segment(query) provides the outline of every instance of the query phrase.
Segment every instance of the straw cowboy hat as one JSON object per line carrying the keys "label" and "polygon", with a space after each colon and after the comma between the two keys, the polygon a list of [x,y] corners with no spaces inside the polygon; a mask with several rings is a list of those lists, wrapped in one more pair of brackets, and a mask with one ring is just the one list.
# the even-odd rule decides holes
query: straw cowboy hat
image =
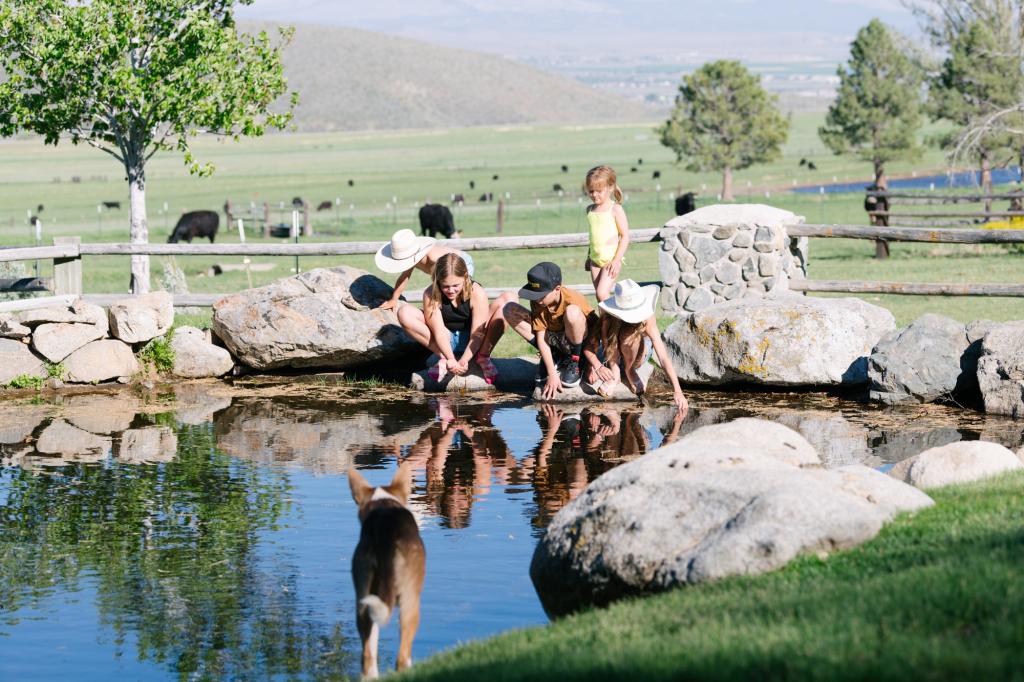
{"label": "straw cowboy hat", "polygon": [[436,242],[436,239],[429,237],[417,237],[411,229],[403,229],[394,233],[393,238],[376,252],[375,259],[376,266],[381,270],[390,273],[400,273],[410,269],[417,263]]}
{"label": "straw cowboy hat", "polygon": [[655,284],[642,287],[631,279],[625,279],[615,284],[612,297],[599,303],[599,307],[607,313],[628,323],[637,323],[642,322],[654,315],[655,311],[654,303],[659,293],[659,286]]}

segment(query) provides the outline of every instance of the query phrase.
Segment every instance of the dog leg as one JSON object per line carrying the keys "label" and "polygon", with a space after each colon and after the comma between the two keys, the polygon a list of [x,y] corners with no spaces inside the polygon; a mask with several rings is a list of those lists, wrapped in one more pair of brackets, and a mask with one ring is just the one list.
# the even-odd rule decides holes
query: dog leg
{"label": "dog leg", "polygon": [[413,642],[420,621],[420,611],[419,594],[410,592],[403,594],[399,604],[400,642],[396,665],[396,670],[400,671],[412,666],[412,657],[411,653]]}
{"label": "dog leg", "polygon": [[357,618],[357,624],[363,647],[362,656],[362,679],[376,679],[379,675],[377,659],[377,655],[379,632],[379,626],[370,618],[369,610],[361,608]]}

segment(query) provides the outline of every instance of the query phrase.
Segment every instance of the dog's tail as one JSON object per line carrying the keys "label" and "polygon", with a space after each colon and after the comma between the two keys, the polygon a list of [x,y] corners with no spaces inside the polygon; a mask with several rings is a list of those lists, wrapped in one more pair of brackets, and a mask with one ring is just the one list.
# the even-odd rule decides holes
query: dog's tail
{"label": "dog's tail", "polygon": [[387,624],[390,617],[391,611],[390,607],[379,597],[371,594],[361,599],[359,603],[360,610],[366,610],[371,620],[380,628]]}

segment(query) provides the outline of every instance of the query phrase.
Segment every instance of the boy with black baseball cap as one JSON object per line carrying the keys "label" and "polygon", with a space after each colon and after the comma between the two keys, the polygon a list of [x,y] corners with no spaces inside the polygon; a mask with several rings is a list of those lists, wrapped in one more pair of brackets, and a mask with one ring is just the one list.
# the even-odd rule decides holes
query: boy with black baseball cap
{"label": "boy with black baseball cap", "polygon": [[518,333],[540,351],[541,363],[538,377],[544,384],[542,395],[548,400],[563,388],[579,386],[581,375],[579,363],[589,326],[598,319],[593,309],[582,295],[570,288],[562,285],[562,274],[558,265],[550,262],[540,262],[527,272],[527,282],[519,291],[519,296],[530,301],[530,310],[516,303],[508,303],[504,309],[505,321]]}

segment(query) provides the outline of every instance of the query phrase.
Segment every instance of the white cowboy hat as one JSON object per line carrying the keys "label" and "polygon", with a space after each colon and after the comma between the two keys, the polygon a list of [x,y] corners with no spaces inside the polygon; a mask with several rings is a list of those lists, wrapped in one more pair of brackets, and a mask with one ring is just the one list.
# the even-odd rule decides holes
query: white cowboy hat
{"label": "white cowboy hat", "polygon": [[375,256],[375,264],[380,270],[390,273],[400,273],[410,269],[417,263],[436,242],[436,239],[429,237],[417,237],[411,229],[403,229],[394,233],[391,240],[379,249]]}
{"label": "white cowboy hat", "polygon": [[599,303],[599,307],[607,313],[628,323],[641,323],[655,314],[655,307],[654,303],[659,293],[660,288],[656,284],[642,287],[631,279],[626,279],[616,283],[611,297]]}

